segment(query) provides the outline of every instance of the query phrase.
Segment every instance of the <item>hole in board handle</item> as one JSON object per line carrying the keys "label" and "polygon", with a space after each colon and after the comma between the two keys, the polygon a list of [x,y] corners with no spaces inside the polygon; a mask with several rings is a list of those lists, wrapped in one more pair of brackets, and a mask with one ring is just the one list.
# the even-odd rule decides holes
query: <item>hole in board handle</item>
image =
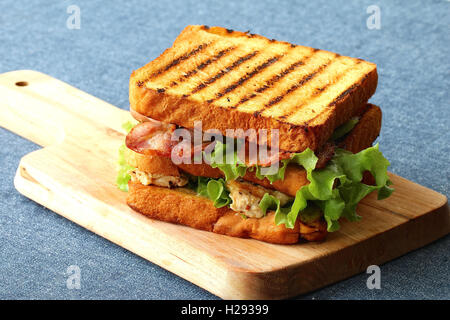
{"label": "hole in board handle", "polygon": [[20,82],[16,82],[15,85],[18,86],[23,87],[28,85],[28,82],[24,81],[18,81]]}

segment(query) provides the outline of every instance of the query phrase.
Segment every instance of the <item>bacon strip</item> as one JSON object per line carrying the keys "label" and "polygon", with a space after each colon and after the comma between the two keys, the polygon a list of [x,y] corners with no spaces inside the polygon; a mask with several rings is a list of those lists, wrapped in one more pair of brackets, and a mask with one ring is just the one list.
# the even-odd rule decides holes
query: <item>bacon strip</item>
{"label": "bacon strip", "polygon": [[321,150],[316,151],[316,156],[318,157],[318,161],[316,164],[316,169],[319,169],[324,168],[333,157],[335,153],[336,146],[334,142],[328,142],[319,149]]}
{"label": "bacon strip", "polygon": [[[194,145],[193,141],[185,141],[179,142],[174,133],[176,126],[173,124],[166,124],[150,118],[146,117],[134,112],[133,116],[143,122],[134,127],[126,137],[126,144],[128,148],[138,153],[149,155],[156,155],[166,157],[171,157],[173,152],[179,159],[188,158],[193,159],[196,154],[214,147],[215,142],[204,142],[200,145]],[[246,142],[239,152],[239,159],[245,159],[245,164],[249,167],[256,165],[266,167],[272,164],[291,157],[293,153],[285,151],[280,151],[276,153],[268,149],[266,157],[262,157],[261,151],[253,155],[250,152],[250,143]],[[317,168],[323,168],[334,154],[335,145],[327,142],[317,153],[319,160],[317,164]],[[259,151],[262,146],[258,146]],[[193,136],[191,131],[191,138]]]}
{"label": "bacon strip", "polygon": [[128,148],[138,153],[149,155],[156,155],[166,157],[170,157],[172,149],[177,143],[176,141],[172,141],[171,138],[176,126],[172,124],[166,124],[154,121],[147,121],[139,124],[132,129],[127,136],[125,142]]}

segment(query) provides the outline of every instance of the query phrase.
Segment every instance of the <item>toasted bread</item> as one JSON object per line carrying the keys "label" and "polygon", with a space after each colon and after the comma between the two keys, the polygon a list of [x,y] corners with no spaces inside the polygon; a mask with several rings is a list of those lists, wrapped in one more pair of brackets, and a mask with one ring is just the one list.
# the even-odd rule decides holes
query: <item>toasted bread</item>
{"label": "toasted bread", "polygon": [[129,182],[129,189],[127,203],[132,209],[151,218],[167,222],[185,225],[198,229],[241,238],[251,238],[266,242],[282,244],[290,244],[297,243],[300,237],[312,241],[319,241],[324,239],[327,233],[326,224],[322,219],[308,224],[298,221],[293,229],[287,228],[283,225],[276,225],[274,221],[274,212],[270,212],[262,218],[249,218],[245,219],[239,214],[226,207],[220,208],[215,208],[211,200],[198,196],[185,188],[170,189],[153,186],[147,186],[137,183]]}
{"label": "toasted bread", "polygon": [[360,120],[357,124],[343,140],[338,146],[352,152],[353,153],[357,153],[371,146],[373,142],[378,136],[380,132],[382,123],[382,113],[381,109],[377,106],[372,104],[368,104],[367,108],[361,116]]}
{"label": "toasted bread", "polygon": [[180,176],[180,171],[176,165],[172,162],[170,158],[156,155],[146,155],[138,153],[128,148],[124,148],[124,157],[126,162],[131,166],[145,172],[153,174],[160,174],[168,176]]}
{"label": "toasted bread", "polygon": [[131,109],[151,118],[193,129],[195,121],[202,120],[203,130],[218,129],[224,134],[226,129],[269,129],[279,129],[280,149],[299,153],[307,148],[317,150],[330,138],[335,128],[347,121],[375,92],[378,78],[375,64],[321,50],[268,39],[257,35],[229,30],[220,27],[188,26],[178,37],[172,46],[156,59],[132,73],[130,80],[130,101]]}

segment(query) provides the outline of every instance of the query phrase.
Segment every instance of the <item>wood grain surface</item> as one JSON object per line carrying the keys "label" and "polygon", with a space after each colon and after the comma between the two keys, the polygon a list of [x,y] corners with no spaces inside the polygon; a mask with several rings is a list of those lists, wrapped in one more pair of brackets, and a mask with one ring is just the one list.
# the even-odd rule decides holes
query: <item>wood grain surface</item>
{"label": "wood grain surface", "polygon": [[390,173],[396,191],[390,198],[378,202],[372,193],[358,205],[358,213],[364,218],[359,222],[348,223],[343,220],[341,230],[330,234],[324,243],[301,243],[294,245],[275,245],[247,239],[234,238],[153,220],[136,213],[125,204],[126,195],[115,187],[117,150],[125,137],[120,125],[131,117],[129,113],[51,77],[35,71],[24,70],[0,74],[0,125],[44,147],[23,157],[19,165],[14,183],[20,193],[105,238],[223,298],[232,299],[276,299],[289,297],[319,288],[366,270],[369,265],[383,263],[440,238],[450,231],[449,211],[446,196]]}

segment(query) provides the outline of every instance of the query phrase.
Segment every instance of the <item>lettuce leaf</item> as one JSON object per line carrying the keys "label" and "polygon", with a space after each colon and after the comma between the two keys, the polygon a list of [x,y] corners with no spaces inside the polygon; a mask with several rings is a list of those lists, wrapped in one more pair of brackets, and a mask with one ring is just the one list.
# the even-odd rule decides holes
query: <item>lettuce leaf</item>
{"label": "lettuce leaf", "polygon": [[127,133],[129,133],[133,127],[137,125],[138,124],[134,121],[128,121],[124,122],[121,126],[126,132]]}
{"label": "lettuce leaf", "polygon": [[357,117],[353,117],[355,118],[352,118],[348,121],[340,126],[334,131],[332,136],[331,136],[330,140],[337,140],[341,138],[351,131],[359,121],[359,118]]}
{"label": "lettuce leaf", "polygon": [[128,192],[128,182],[131,178],[131,176],[127,173],[131,170],[134,170],[135,168],[127,164],[125,160],[124,153],[126,148],[125,144],[122,144],[119,148],[118,166],[118,170],[116,179],[116,183],[119,189],[125,192]]}
{"label": "lettuce leaf", "polygon": [[[287,224],[287,216],[291,209],[292,203],[287,205],[283,207],[280,206],[280,200],[270,194],[266,193],[260,201],[259,206],[265,215],[269,209],[275,211],[275,222],[277,225],[282,224]],[[323,214],[320,208],[314,204],[315,203],[310,202],[307,207],[303,210],[299,212],[299,217],[302,221],[307,223],[315,220],[321,217]]]}
{"label": "lettuce leaf", "polygon": [[[117,187],[124,192],[128,192],[128,182],[132,177],[127,173],[135,168],[131,166],[126,163],[125,158],[124,151],[125,153],[126,147],[124,143],[119,147],[118,154],[118,165],[116,181]],[[128,133],[130,132],[133,127],[137,124],[131,121],[128,121],[122,124],[122,128]]]}
{"label": "lettuce leaf", "polygon": [[280,204],[280,200],[273,196],[268,193],[265,193],[263,197],[260,201],[259,206],[263,213],[266,214],[267,210],[272,209],[270,210],[275,210],[275,222],[277,225],[286,223],[286,218],[288,211],[289,213],[289,208],[287,207],[281,207]]}
{"label": "lettuce leaf", "polygon": [[194,188],[198,195],[208,198],[213,201],[213,205],[217,208],[220,208],[229,205],[231,202],[231,198],[229,197],[229,193],[225,186],[225,181],[222,179],[216,179],[201,177],[197,177],[197,186]]}
{"label": "lettuce leaf", "polygon": [[[226,180],[233,180],[244,176],[247,171],[254,171],[257,178],[262,179],[267,178],[271,183],[284,178],[286,168],[289,163],[295,163],[305,168],[310,183],[297,191],[294,201],[290,206],[281,207],[278,199],[266,193],[259,204],[264,213],[270,209],[275,211],[275,221],[277,225],[282,224],[289,228],[293,228],[298,217],[315,207],[314,213],[321,210],[327,223],[327,231],[332,232],[338,230],[340,226],[338,220],[343,217],[350,221],[357,221],[362,218],[356,213],[356,206],[363,198],[373,191],[377,190],[379,200],[389,197],[394,190],[388,186],[392,184],[387,175],[387,168],[390,164],[379,150],[378,144],[355,154],[343,149],[337,149],[333,158],[325,168],[315,170],[318,159],[312,150],[308,149],[300,153],[294,154],[290,159],[282,160],[280,168],[275,174],[263,175],[259,166],[247,167],[239,159],[235,150],[231,151],[231,163],[225,161],[226,147],[223,143],[217,142],[211,154],[207,159],[212,167],[218,168],[224,172]],[[371,173],[377,183],[373,186],[362,183],[363,173],[367,171]],[[340,132],[346,134],[357,122],[346,125]]]}
{"label": "lettuce leaf", "polygon": [[[308,202],[312,201],[317,206],[323,211],[329,233],[339,229],[339,224],[338,220],[343,217],[350,221],[357,221],[361,218],[356,212],[356,206],[364,197],[373,191],[378,190],[378,199],[383,199],[389,196],[394,191],[389,186],[391,183],[387,174],[387,168],[390,164],[388,160],[380,152],[377,144],[358,153],[354,154],[343,149],[337,149],[335,155],[330,162],[325,168],[317,170],[311,170],[311,167],[304,167],[307,171],[307,177],[310,183],[297,191],[295,199],[289,212],[286,218],[286,227],[293,228],[298,215],[303,210],[308,207]],[[365,171],[370,172],[375,179],[375,186],[367,185],[361,182]]]}
{"label": "lettuce leaf", "polygon": [[[224,174],[226,180],[234,180],[245,175],[247,168],[239,158],[236,150],[227,150],[226,145],[218,141],[217,141],[212,152],[210,154],[204,153],[205,158],[212,168],[219,168]],[[227,154],[228,156],[229,159],[227,159]]]}
{"label": "lettuce leaf", "polygon": [[276,173],[262,174],[263,167],[257,165],[249,167],[246,166],[243,161],[239,158],[236,150],[227,150],[227,146],[221,142],[217,141],[213,150],[210,154],[204,153],[205,158],[207,162],[211,167],[220,169],[224,173],[226,181],[236,179],[242,177],[246,174],[247,170],[252,172],[254,171],[257,178],[262,179],[267,178],[272,183],[278,180],[284,179],[284,176],[287,165],[292,162],[309,167],[314,168],[317,158],[312,150],[308,149],[300,153],[295,154],[289,159],[281,160],[281,166]]}
{"label": "lettuce leaf", "polygon": [[275,181],[284,179],[284,176],[286,168],[290,161],[290,159],[280,160],[281,166],[277,172],[272,174],[262,174],[261,169],[262,171],[262,167],[257,165],[253,167],[248,168],[249,171],[255,171],[255,176],[259,179],[264,180],[262,179],[267,178],[270,182],[271,183],[275,182]]}

